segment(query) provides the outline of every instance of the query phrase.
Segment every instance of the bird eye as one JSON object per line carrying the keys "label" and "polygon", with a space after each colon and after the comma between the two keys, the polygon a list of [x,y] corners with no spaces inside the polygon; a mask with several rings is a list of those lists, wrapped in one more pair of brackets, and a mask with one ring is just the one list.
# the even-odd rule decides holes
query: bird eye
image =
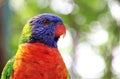
{"label": "bird eye", "polygon": [[44,19],[46,20],[43,20],[42,24],[43,22],[43,25],[47,25],[51,23],[50,22],[48,19]]}

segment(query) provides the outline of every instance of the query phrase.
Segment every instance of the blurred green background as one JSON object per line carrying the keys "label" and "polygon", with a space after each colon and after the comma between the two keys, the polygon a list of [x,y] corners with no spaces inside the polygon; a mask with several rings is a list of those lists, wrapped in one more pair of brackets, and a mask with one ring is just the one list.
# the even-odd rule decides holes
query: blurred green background
{"label": "blurred green background", "polygon": [[120,79],[120,0],[0,0],[0,72],[1,72],[7,60],[12,57],[16,53],[18,46],[19,38],[23,27],[28,20],[32,17],[39,14],[44,13],[52,13],[60,16],[63,20],[65,25],[66,25],[67,31],[66,37],[64,39],[60,39],[58,43],[59,49],[69,71],[72,78],[73,79]]}

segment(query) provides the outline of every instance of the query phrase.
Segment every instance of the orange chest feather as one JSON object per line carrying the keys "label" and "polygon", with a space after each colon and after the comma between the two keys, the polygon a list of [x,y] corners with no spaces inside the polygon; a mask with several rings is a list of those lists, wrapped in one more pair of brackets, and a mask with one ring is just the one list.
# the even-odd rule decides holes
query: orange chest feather
{"label": "orange chest feather", "polygon": [[15,61],[13,67],[14,72],[13,73],[10,79],[67,79],[68,77],[67,69],[66,68],[62,58],[60,54],[56,48],[51,48],[40,43],[35,43],[29,44],[31,43],[28,43],[24,44],[20,46],[18,51],[15,57]]}

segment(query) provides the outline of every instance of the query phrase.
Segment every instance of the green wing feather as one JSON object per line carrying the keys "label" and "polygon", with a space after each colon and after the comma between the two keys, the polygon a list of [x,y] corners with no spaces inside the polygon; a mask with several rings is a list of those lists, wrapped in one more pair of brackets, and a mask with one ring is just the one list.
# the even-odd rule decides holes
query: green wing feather
{"label": "green wing feather", "polygon": [[12,75],[13,67],[14,59],[10,59],[12,60],[9,60],[3,70],[2,74],[1,79],[10,79],[11,73]]}

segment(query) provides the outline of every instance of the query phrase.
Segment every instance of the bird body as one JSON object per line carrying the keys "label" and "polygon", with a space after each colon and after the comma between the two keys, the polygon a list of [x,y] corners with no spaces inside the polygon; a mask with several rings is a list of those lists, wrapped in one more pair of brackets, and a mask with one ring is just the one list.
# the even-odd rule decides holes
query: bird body
{"label": "bird body", "polygon": [[67,69],[63,60],[60,54],[58,49],[57,48],[57,42],[59,38],[61,35],[65,35],[66,29],[65,31],[65,27],[60,17],[57,16],[52,14],[42,14],[37,16],[36,16],[29,20],[25,26],[24,25],[23,31],[21,35],[20,42],[17,53],[13,59],[8,61],[8,62],[3,70],[1,79],[69,79],[69,77]]}
{"label": "bird body", "polygon": [[19,49],[15,57],[15,61],[13,67],[14,72],[11,77],[10,79],[67,79],[67,75],[68,75],[65,65],[63,62],[63,60],[60,55],[60,54],[56,48],[51,48],[41,43],[25,43],[27,44],[20,45]]}

